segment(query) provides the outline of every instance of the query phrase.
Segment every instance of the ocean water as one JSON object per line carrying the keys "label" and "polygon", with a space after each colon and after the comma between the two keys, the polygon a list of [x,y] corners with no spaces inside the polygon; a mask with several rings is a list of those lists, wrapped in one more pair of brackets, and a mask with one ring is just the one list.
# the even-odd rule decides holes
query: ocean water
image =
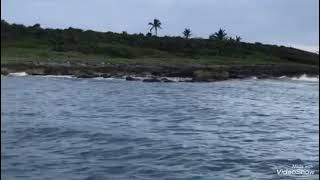
{"label": "ocean water", "polygon": [[[147,180],[151,179],[180,180],[218,180],[241,179],[317,179],[319,172],[319,83],[318,79],[299,78],[291,79],[283,77],[277,80],[260,80],[254,79],[236,80],[208,83],[154,83],[132,82],[114,79],[81,79],[51,76],[46,77],[26,76],[26,74],[17,74],[13,76],[1,76],[1,177],[6,180],[106,180],[110,179]],[[315,174],[293,175],[278,174],[279,170],[291,169],[294,165],[303,166],[305,170],[314,171]]]}

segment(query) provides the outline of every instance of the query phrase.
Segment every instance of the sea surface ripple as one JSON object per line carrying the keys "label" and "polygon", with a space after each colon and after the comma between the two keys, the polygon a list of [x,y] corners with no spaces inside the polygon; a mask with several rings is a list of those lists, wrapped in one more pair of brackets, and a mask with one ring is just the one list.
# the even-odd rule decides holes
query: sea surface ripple
{"label": "sea surface ripple", "polygon": [[147,180],[151,179],[194,180],[264,179],[299,179],[294,176],[278,176],[277,169],[294,165],[311,165],[318,175],[319,157],[319,82],[284,80],[232,80],[209,83],[152,83],[134,82],[112,79],[107,80],[25,76],[21,77],[1,77],[1,177],[6,180],[95,180],[118,179]]}

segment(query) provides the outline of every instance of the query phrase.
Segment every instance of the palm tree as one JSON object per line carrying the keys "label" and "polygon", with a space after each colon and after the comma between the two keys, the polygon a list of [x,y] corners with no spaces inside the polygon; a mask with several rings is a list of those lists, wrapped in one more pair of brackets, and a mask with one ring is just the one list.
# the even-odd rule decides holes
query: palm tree
{"label": "palm tree", "polygon": [[154,28],[155,34],[157,36],[158,27],[160,29],[163,29],[161,28],[161,24],[160,20],[156,19],[154,19],[153,23],[151,22],[150,21],[148,25],[152,26],[150,30],[151,33]]}
{"label": "palm tree", "polygon": [[191,32],[192,31],[188,28],[186,28],[183,33],[184,37],[187,39],[192,35]]}
{"label": "palm tree", "polygon": [[236,42],[240,42],[242,39],[240,36],[236,36]]}
{"label": "palm tree", "polygon": [[220,28],[219,31],[211,35],[210,35],[209,39],[220,40],[225,40],[227,36],[227,33],[225,33],[225,30]]}

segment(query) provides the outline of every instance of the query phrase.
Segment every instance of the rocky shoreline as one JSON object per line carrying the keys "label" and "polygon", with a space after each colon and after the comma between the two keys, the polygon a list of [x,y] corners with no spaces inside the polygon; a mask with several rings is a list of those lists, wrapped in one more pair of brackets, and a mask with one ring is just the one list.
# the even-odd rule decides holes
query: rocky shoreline
{"label": "rocky shoreline", "polygon": [[282,64],[249,65],[217,65],[213,66],[195,65],[174,66],[154,65],[101,65],[97,66],[93,65],[61,65],[57,64],[53,65],[42,65],[20,64],[1,64],[1,74],[6,75],[17,72],[25,72],[30,75],[68,75],[80,78],[94,78],[98,77],[109,78],[124,78],[129,81],[160,82],[174,82],[170,78],[180,77],[183,82],[208,82],[232,79],[242,79],[255,76],[260,79],[271,78],[283,76],[292,77],[304,74],[311,76],[315,76],[319,75],[319,67],[310,65]]}

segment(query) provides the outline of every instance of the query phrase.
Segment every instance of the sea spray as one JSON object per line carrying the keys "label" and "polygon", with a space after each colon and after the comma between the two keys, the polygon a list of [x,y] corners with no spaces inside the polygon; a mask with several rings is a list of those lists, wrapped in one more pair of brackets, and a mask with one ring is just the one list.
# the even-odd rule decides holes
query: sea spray
{"label": "sea spray", "polygon": [[305,74],[302,75],[298,77],[294,77],[290,79],[292,80],[299,81],[306,81],[315,82],[319,82],[319,76],[316,76],[312,77]]}
{"label": "sea spray", "polygon": [[29,75],[25,72],[16,72],[14,73],[10,73],[7,75],[12,76],[21,77]]}

